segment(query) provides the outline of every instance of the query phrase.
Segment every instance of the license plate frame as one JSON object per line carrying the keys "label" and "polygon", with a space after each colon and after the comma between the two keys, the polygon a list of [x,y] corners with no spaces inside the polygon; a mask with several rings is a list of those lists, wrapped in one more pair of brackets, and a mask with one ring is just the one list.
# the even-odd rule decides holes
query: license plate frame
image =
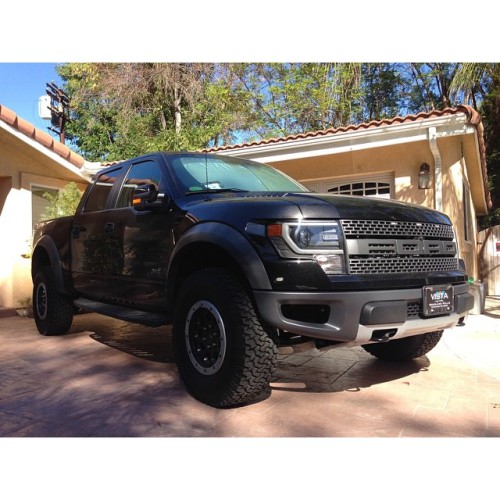
{"label": "license plate frame", "polygon": [[424,286],[422,291],[423,307],[423,315],[428,317],[442,315],[451,313],[454,309],[454,300],[453,285],[430,285],[428,286]]}

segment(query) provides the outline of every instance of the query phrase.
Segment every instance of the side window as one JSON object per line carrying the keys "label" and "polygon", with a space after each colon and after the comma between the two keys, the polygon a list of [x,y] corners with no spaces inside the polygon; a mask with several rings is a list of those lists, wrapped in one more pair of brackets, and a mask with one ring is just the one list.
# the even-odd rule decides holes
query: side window
{"label": "side window", "polygon": [[106,208],[108,198],[112,188],[121,169],[106,173],[99,176],[96,182],[93,186],[85,203],[84,212],[91,212],[103,210]]}
{"label": "side window", "polygon": [[161,177],[161,170],[157,163],[151,160],[142,162],[132,165],[132,166],[127,174],[116,203],[116,208],[123,208],[133,206],[132,202],[134,190],[140,185],[151,184],[155,186],[157,191],[160,191]]}

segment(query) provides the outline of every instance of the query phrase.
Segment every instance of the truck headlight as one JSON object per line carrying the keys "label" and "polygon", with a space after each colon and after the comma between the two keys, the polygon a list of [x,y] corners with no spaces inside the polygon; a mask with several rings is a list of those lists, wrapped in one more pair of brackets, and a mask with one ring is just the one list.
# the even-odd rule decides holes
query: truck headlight
{"label": "truck headlight", "polygon": [[345,274],[345,266],[343,238],[341,228],[337,222],[323,222],[290,222],[267,225],[266,233],[281,256],[289,258],[298,255],[307,255],[314,259],[322,268],[326,274]]}
{"label": "truck headlight", "polygon": [[283,223],[283,238],[296,253],[319,253],[328,252],[333,249],[336,250],[341,250],[341,234],[340,229],[337,223],[307,222],[309,223]]}

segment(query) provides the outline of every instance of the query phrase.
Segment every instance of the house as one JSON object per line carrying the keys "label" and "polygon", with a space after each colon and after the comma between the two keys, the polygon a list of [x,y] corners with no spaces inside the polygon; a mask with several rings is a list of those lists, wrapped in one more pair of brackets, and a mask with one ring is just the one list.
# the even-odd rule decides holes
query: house
{"label": "house", "polygon": [[30,247],[34,224],[41,218],[48,203],[43,194],[47,192],[52,193],[65,187],[72,180],[82,189],[87,185],[89,176],[85,174],[85,167],[89,165],[81,156],[51,137],[48,133],[38,129],[8,108],[0,104],[0,237],[2,241],[0,248],[0,309],[19,307],[22,302],[31,296]]}
{"label": "house", "polygon": [[456,228],[461,257],[465,260],[469,276],[477,279],[479,275],[476,216],[487,214],[491,204],[486,168],[485,147],[481,117],[472,107],[463,106],[377,121],[243,144],[214,148],[207,151],[255,160],[270,164],[294,178],[314,191],[366,196],[381,196],[434,208],[449,215]]}

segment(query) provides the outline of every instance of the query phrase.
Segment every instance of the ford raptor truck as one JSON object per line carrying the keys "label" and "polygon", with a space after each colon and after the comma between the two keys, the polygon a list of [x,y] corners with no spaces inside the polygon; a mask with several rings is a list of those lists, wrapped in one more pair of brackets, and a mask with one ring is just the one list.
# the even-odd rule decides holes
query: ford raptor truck
{"label": "ford raptor truck", "polygon": [[102,169],[86,189],[74,216],[40,222],[35,230],[32,266],[34,315],[38,331],[44,335],[60,335],[69,331],[75,312],[85,310],[149,326],[172,325],[172,338],[179,374],[189,393],[200,401],[217,408],[232,407],[256,401],[269,390],[279,347],[308,341],[320,348],[339,346],[360,346],[379,359],[404,361],[425,355],[438,343],[443,331],[462,321],[474,304],[452,225],[447,215],[424,207],[383,199],[313,193],[276,169],[263,164],[225,156],[183,152],[149,154]]}

